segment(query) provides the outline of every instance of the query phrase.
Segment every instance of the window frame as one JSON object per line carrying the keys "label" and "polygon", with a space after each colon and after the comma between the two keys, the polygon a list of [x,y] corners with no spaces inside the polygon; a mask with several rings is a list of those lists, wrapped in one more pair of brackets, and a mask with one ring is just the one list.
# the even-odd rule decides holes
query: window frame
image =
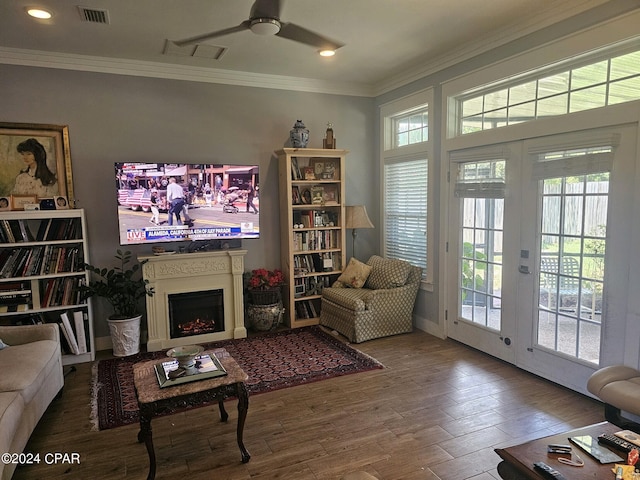
{"label": "window frame", "polygon": [[[380,200],[381,221],[384,226],[386,216],[385,166],[391,163],[410,161],[420,159],[427,159],[427,183],[426,187],[427,207],[427,224],[426,240],[427,248],[425,253],[426,265],[421,284],[421,289],[433,291],[433,277],[435,258],[435,243],[437,242],[432,211],[435,202],[433,183],[435,174],[433,149],[434,127],[433,104],[433,89],[429,88],[379,106],[380,130],[380,190],[382,194]],[[395,142],[395,120],[425,110],[427,114],[427,140],[398,147]],[[380,242],[382,253],[387,251],[387,233],[383,227],[380,231]]]}

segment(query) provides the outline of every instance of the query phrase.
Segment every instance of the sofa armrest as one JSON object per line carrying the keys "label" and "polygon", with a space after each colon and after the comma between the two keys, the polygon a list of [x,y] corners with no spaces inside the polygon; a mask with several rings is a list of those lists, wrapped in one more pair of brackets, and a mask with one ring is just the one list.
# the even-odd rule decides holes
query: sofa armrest
{"label": "sofa armrest", "polygon": [[389,315],[395,315],[400,314],[399,309],[403,310],[407,309],[411,312],[413,311],[415,299],[419,286],[418,282],[398,287],[387,289],[370,290],[362,300],[364,301],[366,310],[375,310],[378,314],[386,309]]}
{"label": "sofa armrest", "polygon": [[14,345],[19,345],[42,340],[51,340],[59,342],[59,328],[57,324],[43,324],[39,325],[13,326],[0,326],[0,339],[9,346]]}

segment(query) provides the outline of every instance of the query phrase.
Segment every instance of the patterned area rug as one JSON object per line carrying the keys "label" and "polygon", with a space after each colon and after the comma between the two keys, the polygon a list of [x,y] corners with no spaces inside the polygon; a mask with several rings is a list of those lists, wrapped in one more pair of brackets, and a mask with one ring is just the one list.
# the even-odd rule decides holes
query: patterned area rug
{"label": "patterned area rug", "polygon": [[[207,349],[224,347],[250,377],[246,383],[250,395],[257,394],[354,373],[383,368],[379,362],[335,338],[317,326],[269,333],[243,339],[226,340],[202,345]],[[165,351],[142,353],[127,357],[102,360],[94,364],[92,387],[92,421],[95,430],[103,430],[138,422],[138,409],[134,391],[132,367],[134,363],[151,359],[166,359]]]}

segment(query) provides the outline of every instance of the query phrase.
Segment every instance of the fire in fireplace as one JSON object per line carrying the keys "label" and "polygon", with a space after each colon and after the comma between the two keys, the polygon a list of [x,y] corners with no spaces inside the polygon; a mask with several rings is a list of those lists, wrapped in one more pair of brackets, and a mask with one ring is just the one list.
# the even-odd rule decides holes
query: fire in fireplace
{"label": "fire in fireplace", "polygon": [[173,294],[168,294],[169,308],[170,334],[171,338],[177,338],[195,335],[200,335],[224,331],[224,314],[223,289]]}

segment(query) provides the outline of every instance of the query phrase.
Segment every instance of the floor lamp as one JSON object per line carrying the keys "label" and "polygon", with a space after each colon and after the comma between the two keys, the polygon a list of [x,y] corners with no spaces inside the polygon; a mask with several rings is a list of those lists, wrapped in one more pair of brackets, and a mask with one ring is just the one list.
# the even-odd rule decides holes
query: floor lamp
{"label": "floor lamp", "polygon": [[356,259],[355,246],[355,242],[357,234],[357,229],[366,228],[375,228],[368,216],[364,205],[356,205],[354,206],[345,206],[345,212],[346,216],[345,227],[347,229],[352,229],[352,236],[353,240],[352,249],[352,256]]}

